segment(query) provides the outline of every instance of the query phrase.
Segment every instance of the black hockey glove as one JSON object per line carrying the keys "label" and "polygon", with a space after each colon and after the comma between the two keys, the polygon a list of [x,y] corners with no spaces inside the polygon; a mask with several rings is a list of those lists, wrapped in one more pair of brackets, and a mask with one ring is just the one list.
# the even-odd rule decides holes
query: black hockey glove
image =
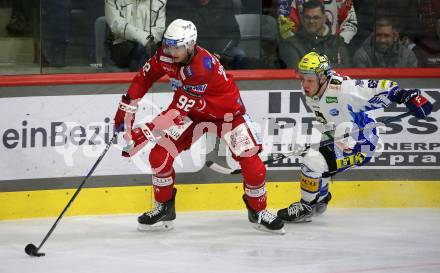
{"label": "black hockey glove", "polygon": [[404,103],[413,115],[419,118],[424,118],[428,116],[431,112],[433,107],[432,103],[427,100],[421,93],[420,89],[407,89],[409,90],[401,89],[396,89],[388,94],[388,98],[392,101],[400,104]]}

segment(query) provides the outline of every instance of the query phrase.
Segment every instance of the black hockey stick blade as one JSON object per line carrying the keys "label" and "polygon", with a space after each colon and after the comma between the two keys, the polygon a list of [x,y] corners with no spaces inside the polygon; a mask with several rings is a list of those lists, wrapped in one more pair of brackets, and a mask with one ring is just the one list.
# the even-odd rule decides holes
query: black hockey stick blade
{"label": "black hockey stick blade", "polygon": [[33,244],[27,244],[25,248],[25,253],[30,256],[37,257],[45,256],[45,253],[39,253],[38,251],[39,249]]}

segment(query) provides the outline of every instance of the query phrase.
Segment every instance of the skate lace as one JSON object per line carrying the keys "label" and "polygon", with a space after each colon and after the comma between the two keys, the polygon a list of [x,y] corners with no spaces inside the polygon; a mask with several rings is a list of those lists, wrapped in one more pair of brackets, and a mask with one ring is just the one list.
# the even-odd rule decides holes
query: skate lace
{"label": "skate lace", "polygon": [[273,214],[266,210],[265,210],[258,212],[259,220],[258,218],[258,223],[262,223],[260,222],[264,221],[270,224],[270,223],[276,219],[276,215]]}
{"label": "skate lace", "polygon": [[288,209],[288,215],[290,216],[292,215],[299,216],[299,214],[300,212],[305,210],[306,209],[310,211],[311,209],[311,207],[306,204],[300,203],[302,202],[296,202],[298,203],[293,203]]}
{"label": "skate lace", "polygon": [[145,213],[148,216],[152,217],[157,215],[161,212],[163,208],[163,204],[159,202],[155,202],[155,206],[152,210]]}

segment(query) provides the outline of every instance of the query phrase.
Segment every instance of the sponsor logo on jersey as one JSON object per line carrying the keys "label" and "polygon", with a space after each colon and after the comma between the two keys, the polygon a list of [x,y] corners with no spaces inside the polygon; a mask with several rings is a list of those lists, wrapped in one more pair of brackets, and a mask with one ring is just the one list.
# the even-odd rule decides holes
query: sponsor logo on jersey
{"label": "sponsor logo on jersey", "polygon": [[328,89],[330,90],[339,91],[341,89],[341,85],[329,84]]}
{"label": "sponsor logo on jersey", "polygon": [[326,99],[326,103],[338,103],[338,98],[336,97],[331,96],[327,96]]}
{"label": "sponsor logo on jersey", "polygon": [[209,70],[212,70],[213,69],[213,65],[212,58],[208,56],[206,57],[204,57],[203,60],[204,67]]}
{"label": "sponsor logo on jersey", "polygon": [[339,169],[355,165],[360,165],[364,162],[367,157],[367,155],[366,153],[358,152],[358,153],[347,156],[342,158],[336,159],[337,169]]}
{"label": "sponsor logo on jersey", "polygon": [[334,116],[338,116],[339,114],[339,110],[338,110],[335,108],[331,109],[330,108],[329,114],[330,112],[330,115]]}
{"label": "sponsor logo on jersey", "polygon": [[174,63],[172,58],[165,56],[161,55],[160,57],[160,61],[166,62],[169,63]]}
{"label": "sponsor logo on jersey", "polygon": [[341,85],[342,83],[342,81],[334,78],[332,78],[330,82],[330,84],[335,85]]}
{"label": "sponsor logo on jersey", "polygon": [[398,85],[397,84],[397,83],[393,81],[387,80],[380,80],[379,83],[380,88],[384,90],[390,89]]}
{"label": "sponsor logo on jersey", "polygon": [[387,84],[391,82],[392,81],[386,80],[381,80],[380,79],[379,84],[380,89],[386,89]]}
{"label": "sponsor logo on jersey", "polygon": [[170,82],[172,90],[175,91],[180,87],[182,86],[182,82],[179,80],[175,78],[171,78],[170,76]]}
{"label": "sponsor logo on jersey", "polygon": [[183,89],[187,94],[198,97],[201,97],[202,95],[205,91],[207,87],[207,84],[202,84],[204,85],[185,85],[184,84]]}
{"label": "sponsor logo on jersey", "polygon": [[355,86],[357,86],[364,87],[364,81],[362,80],[356,80],[355,82]]}

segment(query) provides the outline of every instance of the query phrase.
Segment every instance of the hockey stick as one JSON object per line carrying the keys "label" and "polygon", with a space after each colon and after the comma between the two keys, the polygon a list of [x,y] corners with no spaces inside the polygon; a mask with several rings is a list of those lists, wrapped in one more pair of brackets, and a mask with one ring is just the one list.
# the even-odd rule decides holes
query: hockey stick
{"label": "hockey stick", "polygon": [[[265,165],[296,155],[300,155],[307,151],[311,146],[320,147],[330,145],[336,141],[341,140],[364,131],[364,130],[377,128],[378,127],[401,119],[411,115],[411,112],[406,112],[393,117],[389,118],[383,121],[384,122],[377,123],[372,126],[367,126],[363,128],[359,128],[343,135],[330,139],[325,140],[318,143],[310,144],[303,149],[299,151],[294,151],[284,154],[282,154],[276,157],[263,161]],[[212,161],[207,161],[205,165],[211,169],[219,173],[226,174],[239,174],[243,171],[240,169],[235,169],[235,170],[228,168],[222,166]]]}
{"label": "hockey stick", "polygon": [[105,148],[104,150],[95,163],[78,188],[57,219],[38,247],[38,249],[34,244],[30,244],[26,245],[25,249],[25,253],[29,255],[30,256],[40,257],[41,256],[45,256],[45,253],[43,253],[39,252],[39,251],[52,233],[61,219],[65,213],[77,196],[81,190],[87,180],[92,174],[107,152],[110,148],[117,136],[116,132],[115,132],[112,138]]}

